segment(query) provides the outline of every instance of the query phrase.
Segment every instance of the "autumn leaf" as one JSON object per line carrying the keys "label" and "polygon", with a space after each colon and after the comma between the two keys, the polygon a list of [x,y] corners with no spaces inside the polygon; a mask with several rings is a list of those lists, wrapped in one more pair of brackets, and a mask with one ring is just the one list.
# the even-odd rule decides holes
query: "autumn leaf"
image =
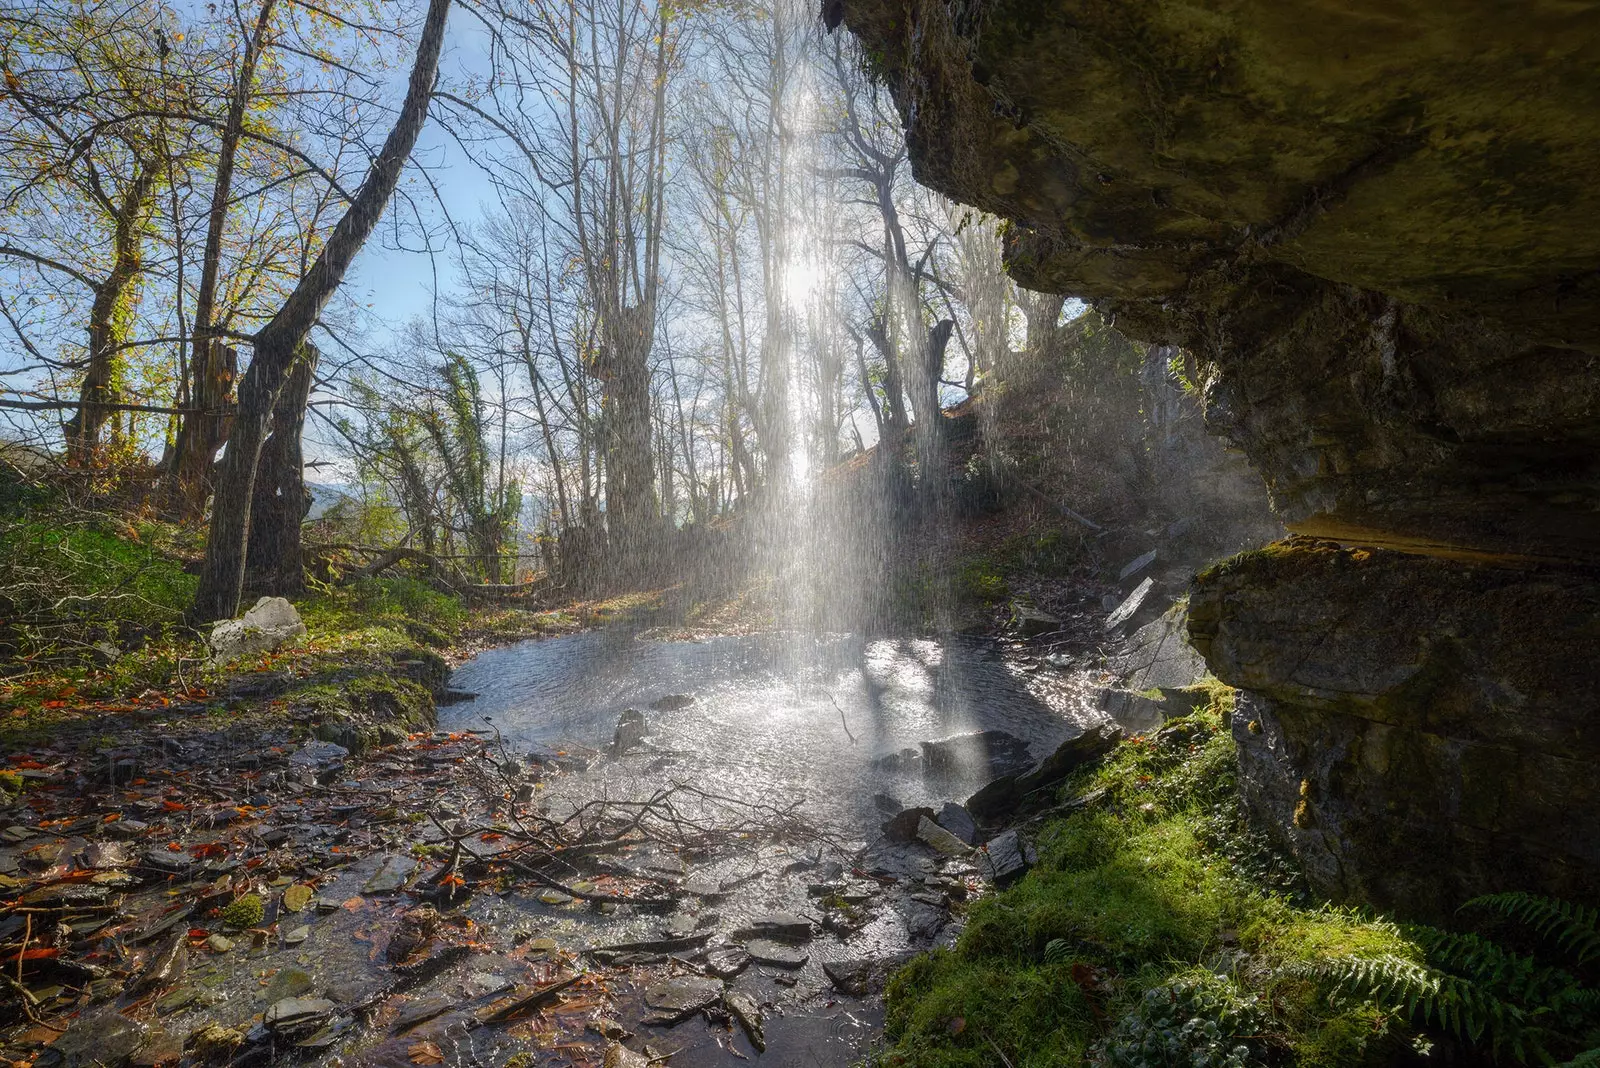
{"label": "autumn leaf", "polygon": [[444,1054],[438,1045],[430,1041],[420,1041],[408,1047],[407,1054],[412,1063],[416,1065],[438,1065],[444,1062]]}

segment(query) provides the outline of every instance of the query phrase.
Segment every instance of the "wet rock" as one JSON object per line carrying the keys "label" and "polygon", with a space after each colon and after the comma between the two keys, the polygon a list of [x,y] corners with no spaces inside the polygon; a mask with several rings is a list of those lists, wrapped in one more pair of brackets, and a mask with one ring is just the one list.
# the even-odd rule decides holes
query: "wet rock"
{"label": "wet rock", "polygon": [[997,820],[1016,810],[1031,793],[1057,784],[1082,765],[1099,759],[1111,751],[1122,738],[1121,726],[1109,721],[1102,721],[1075,737],[1064,742],[1050,755],[1023,774],[1002,776],[992,781],[968,798],[966,808],[975,817],[986,820]]}
{"label": "wet rock", "polygon": [[72,1024],[51,1047],[60,1058],[61,1068],[120,1068],[131,1063],[132,1058],[145,1042],[148,1032],[146,1026],[109,1009]]}
{"label": "wet rock", "polygon": [[1146,602],[1150,600],[1154,584],[1153,580],[1147,577],[1138,585],[1106,619],[1104,627],[1107,631],[1116,632],[1126,629],[1146,612]]}
{"label": "wet rock", "polygon": [[1022,638],[1031,638],[1054,632],[1061,629],[1062,623],[1059,618],[1030,605],[1013,605],[1011,624],[1013,631]]}
{"label": "wet rock", "polygon": [[394,932],[385,950],[385,958],[393,964],[402,961],[427,944],[433,937],[440,923],[440,915],[431,905],[421,905],[406,912]]}
{"label": "wet rock", "polygon": [[966,808],[953,802],[946,802],[937,815],[936,823],[968,846],[977,843],[978,833],[975,822]]}
{"label": "wet rock", "polygon": [[284,889],[282,897],[282,905],[285,910],[292,913],[301,912],[313,899],[315,892],[313,888],[304,884],[294,884]]}
{"label": "wet rock", "polygon": [[725,946],[714,949],[707,953],[705,961],[707,969],[714,975],[723,979],[729,979],[743,972],[751,962],[751,956],[744,948],[737,946]]}
{"label": "wet rock", "polygon": [[615,728],[611,749],[614,755],[620,755],[641,744],[645,736],[646,722],[642,712],[635,709],[624,709]]}
{"label": "wet rock", "polygon": [[651,1022],[677,1023],[717,1003],[721,998],[724,986],[721,980],[700,976],[689,976],[667,980],[648,988],[645,993],[645,1004],[656,1014]]}
{"label": "wet rock", "polygon": [[723,1000],[724,1006],[745,1033],[754,1048],[759,1052],[764,1052],[766,1048],[759,1003],[751,994],[740,991],[729,990],[724,995]]}
{"label": "wet rock", "polygon": [[220,662],[244,656],[270,652],[305,636],[306,629],[293,605],[282,597],[263,597],[239,619],[221,621],[214,626],[208,641],[214,659]]}
{"label": "wet rock", "polygon": [[291,946],[300,944],[306,941],[310,937],[311,929],[308,925],[300,925],[289,930],[284,937],[285,944]]}
{"label": "wet rock", "polygon": [[734,937],[741,939],[767,939],[795,943],[804,943],[812,938],[812,925],[807,919],[791,913],[775,912],[756,917],[749,925],[734,932]]}
{"label": "wet rock", "polygon": [[915,955],[910,952],[825,962],[822,966],[824,972],[838,991],[854,996],[871,996],[882,992],[890,975]]}
{"label": "wet rock", "polygon": [[510,989],[514,984],[507,978],[499,974],[483,972],[470,972],[463,983],[468,995],[474,997],[487,997],[498,994]]}
{"label": "wet rock", "polygon": [[94,870],[106,870],[130,867],[137,858],[135,847],[125,842],[96,842],[88,845],[80,854],[82,867]]}
{"label": "wet rock", "polygon": [[309,1034],[326,1023],[336,1010],[335,1003],[326,999],[289,997],[273,1002],[265,1012],[263,1022],[266,1027],[281,1034]]}
{"label": "wet rock", "polygon": [[665,695],[653,702],[649,707],[655,711],[673,711],[688,707],[696,703],[696,698],[689,694],[678,693]]}
{"label": "wet rock", "polygon": [[217,933],[209,936],[206,940],[205,947],[213,953],[224,954],[232,950],[236,943],[224,935]]}
{"label": "wet rock", "polygon": [[903,810],[881,825],[882,832],[891,842],[906,843],[915,840],[921,820],[925,818],[932,818],[935,814],[931,808],[919,807]]}
{"label": "wet rock", "polygon": [[326,782],[339,772],[350,754],[349,749],[334,742],[323,740],[310,740],[290,756],[288,762],[291,770],[306,782]]}
{"label": "wet rock", "polygon": [[904,810],[905,806],[897,799],[889,795],[880,793],[873,795],[872,800],[875,808],[884,815],[893,816]]}
{"label": "wet rock", "polygon": [[649,1056],[629,1049],[618,1042],[613,1042],[607,1045],[603,1058],[602,1068],[651,1068],[652,1062]]}
{"label": "wet rock", "polygon": [[699,927],[698,919],[694,916],[682,913],[675,913],[667,918],[662,927],[663,934],[669,938],[682,938],[693,934]]}
{"label": "wet rock", "polygon": [[809,953],[801,948],[768,939],[753,939],[745,943],[744,947],[754,962],[782,968],[795,969],[802,967],[809,959]]}
{"label": "wet rock", "polygon": [[970,851],[968,846],[950,832],[928,817],[922,817],[917,830],[917,839],[943,855],[954,857],[963,856]]}
{"label": "wet rock", "polygon": [[187,969],[189,961],[186,932],[180,932],[171,939],[149,962],[131,988],[134,992],[158,990],[171,985],[181,979]]}
{"label": "wet rock", "polygon": [[266,1001],[270,1004],[297,997],[310,991],[315,983],[308,972],[297,968],[285,968],[278,971],[269,982],[265,992]]}
{"label": "wet rock", "polygon": [[914,773],[920,770],[922,765],[922,754],[918,749],[905,748],[893,753],[880,755],[871,760],[872,769],[890,774],[901,774]]}
{"label": "wet rock", "polygon": [[228,1062],[246,1038],[242,1031],[211,1023],[191,1033],[185,1043],[185,1048],[198,1063],[209,1065],[219,1065]]}
{"label": "wet rock", "polygon": [[997,775],[1015,772],[1027,767],[1032,760],[1027,742],[1007,732],[999,730],[986,730],[921,743],[925,774]]}
{"label": "wet rock", "polygon": [[400,854],[389,854],[383,858],[378,868],[362,887],[362,892],[368,894],[380,894],[393,893],[403,888],[418,868],[417,862],[410,857]]}
{"label": "wet rock", "polygon": [[1133,559],[1122,568],[1118,576],[1118,582],[1125,581],[1142,572],[1155,562],[1159,551],[1155,548]]}
{"label": "wet rock", "polygon": [[909,937],[914,942],[925,942],[933,940],[951,919],[947,910],[939,904],[915,897],[909,897],[898,902],[895,906],[905,923]]}
{"label": "wet rock", "polygon": [[1004,832],[984,845],[982,869],[984,876],[999,888],[1005,888],[1022,878],[1036,861],[1036,856],[1031,846],[1023,840],[1018,831],[1014,829]]}

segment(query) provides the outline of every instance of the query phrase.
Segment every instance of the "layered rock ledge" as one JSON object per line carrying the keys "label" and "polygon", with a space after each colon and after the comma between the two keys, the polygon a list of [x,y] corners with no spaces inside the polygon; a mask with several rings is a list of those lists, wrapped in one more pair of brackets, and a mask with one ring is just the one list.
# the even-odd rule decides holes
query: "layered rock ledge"
{"label": "layered rock ledge", "polygon": [[822,14],[860,37],[868,66],[890,89],[905,121],[917,178],[951,196],[1009,219],[1007,266],[1022,285],[1086,297],[1131,337],[1183,346],[1204,386],[1208,425],[1247,452],[1291,530],[1364,548],[1368,556],[1299,547],[1198,584],[1194,635],[1217,675],[1260,696],[1244,755],[1252,807],[1296,846],[1327,891],[1432,912],[1479,890],[1515,885],[1589,899],[1600,884],[1600,799],[1575,770],[1600,758],[1593,663],[1600,537],[1600,171],[1600,9],[1558,3],[1386,2],[1106,0],[828,0]]}

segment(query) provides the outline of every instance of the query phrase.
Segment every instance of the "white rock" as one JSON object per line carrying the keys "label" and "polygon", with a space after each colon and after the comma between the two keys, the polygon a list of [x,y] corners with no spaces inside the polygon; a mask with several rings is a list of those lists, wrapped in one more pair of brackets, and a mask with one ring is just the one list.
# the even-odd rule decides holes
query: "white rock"
{"label": "white rock", "polygon": [[241,619],[221,621],[214,626],[209,641],[214,660],[225,661],[244,656],[270,652],[305,636],[306,629],[297,611],[292,604],[282,597],[262,597]]}

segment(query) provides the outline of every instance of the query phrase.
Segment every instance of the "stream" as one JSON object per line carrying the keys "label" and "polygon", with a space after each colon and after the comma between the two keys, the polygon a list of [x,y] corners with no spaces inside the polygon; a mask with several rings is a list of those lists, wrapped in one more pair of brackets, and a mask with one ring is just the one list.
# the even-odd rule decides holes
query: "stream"
{"label": "stream", "polygon": [[[818,916],[818,883],[868,872],[878,885],[861,879],[862,921],[845,929],[827,928],[805,946],[806,964],[795,970],[752,967],[731,984],[766,1006],[768,1050],[759,1054],[737,1030],[688,1021],[662,1033],[680,1068],[735,1064],[751,1058],[769,1065],[847,1066],[860,1060],[882,1023],[877,998],[844,996],[822,968],[829,961],[892,960],[955,938],[950,902],[981,886],[975,863],[939,858],[920,844],[886,847],[879,827],[895,809],[959,802],[995,775],[990,763],[967,755],[934,772],[921,766],[921,743],[979,731],[1003,731],[1026,741],[1033,757],[1043,756],[1094,718],[1088,673],[1047,670],[986,640],[957,637],[938,639],[778,633],[660,642],[616,628],[492,649],[456,670],[451,684],[478,697],[440,711],[442,730],[493,730],[509,755],[534,750],[589,753],[587,770],[563,776],[557,808],[595,798],[640,799],[679,782],[742,801],[792,810],[818,832],[816,845],[762,845],[694,862],[659,854],[639,859],[645,869],[725,889],[715,903],[676,917],[570,915],[561,929],[541,928],[564,943],[639,940],[696,929],[723,938],[765,915]],[[613,734],[626,708],[643,711],[644,741],[624,754],[612,751]],[[474,912],[480,923],[517,922],[520,905],[502,902],[494,912]]]}

